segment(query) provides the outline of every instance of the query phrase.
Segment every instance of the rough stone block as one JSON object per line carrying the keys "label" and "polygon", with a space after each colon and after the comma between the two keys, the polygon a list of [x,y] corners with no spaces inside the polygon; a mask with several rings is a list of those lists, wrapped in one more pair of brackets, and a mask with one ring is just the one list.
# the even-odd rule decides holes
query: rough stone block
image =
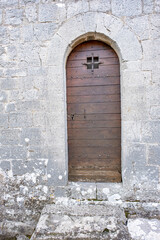
{"label": "rough stone block", "polygon": [[39,21],[42,22],[47,22],[51,21],[52,22],[56,21],[58,8],[56,4],[54,3],[50,4],[40,4],[39,7]]}
{"label": "rough stone block", "polygon": [[39,99],[39,94],[41,93],[37,90],[39,89],[28,89],[24,91],[23,94],[23,99],[26,101],[31,100],[29,101],[34,100],[34,101],[38,99]]}
{"label": "rough stone block", "polygon": [[[153,107],[153,111],[151,107],[150,113],[152,112],[153,114],[156,109],[156,106],[160,104],[160,88],[159,84],[153,84],[153,82],[152,82],[147,86],[146,91],[146,97],[148,104],[148,105],[152,107],[154,105],[155,105],[155,109]],[[153,119],[155,119],[152,116],[150,117]],[[157,114],[156,118],[159,118]],[[154,95],[154,99],[153,97]],[[158,111],[157,112],[158,115]],[[158,110],[158,107],[157,109]]]}
{"label": "rough stone block", "polygon": [[[121,48],[121,53],[123,60],[132,61],[136,60],[140,60],[142,56],[142,51],[141,46],[134,33],[130,31],[128,27],[124,26],[115,37],[114,40],[118,43],[120,50]],[[129,43],[133,42],[132,43],[132,44]],[[128,49],[128,51],[125,50]]]}
{"label": "rough stone block", "polygon": [[1,82],[1,89],[4,90],[11,90],[15,88],[15,79],[11,78],[5,78],[7,79],[3,79]]}
{"label": "rough stone block", "polygon": [[8,96],[9,102],[12,102],[22,100],[23,96],[22,98],[22,94],[21,91],[17,90],[13,90],[9,92],[9,98]]}
{"label": "rough stone block", "polygon": [[[75,39],[79,37],[81,35],[85,33],[85,27],[83,23],[83,17],[82,15],[78,15],[77,17],[69,19],[58,31],[57,33],[61,38],[63,35],[64,44],[68,43],[69,44],[70,44],[72,40],[73,42],[73,39]],[[67,31],[70,34],[66,34]]]}
{"label": "rough stone block", "polygon": [[150,28],[149,17],[147,16],[139,16],[141,17],[137,17],[132,19],[128,18],[126,21],[127,23],[133,30],[137,35],[140,40],[150,39],[149,38]]}
{"label": "rough stone block", "polygon": [[14,112],[16,110],[15,105],[14,103],[10,103],[5,106],[5,110],[7,113],[10,112]]}
{"label": "rough stone block", "polygon": [[2,130],[0,133],[0,143],[3,145],[18,145],[20,141],[20,135],[21,131],[17,129],[8,130],[10,129],[6,130]]}
{"label": "rough stone block", "polygon": [[11,27],[9,30],[9,37],[11,41],[14,41],[19,42],[20,36],[20,28],[16,27],[15,29],[15,27]]}
{"label": "rough stone block", "polygon": [[96,199],[96,184],[94,183],[72,183],[67,187],[69,187],[70,197],[74,199],[85,199],[89,200],[87,199],[93,200],[91,199]]}
{"label": "rough stone block", "polygon": [[132,1],[134,0],[125,0],[121,1],[117,0],[112,0],[112,12],[114,15],[123,16],[133,16],[140,15],[142,12],[142,1],[140,0]]}
{"label": "rough stone block", "polygon": [[11,25],[18,25],[22,23],[23,17],[23,9],[18,9],[18,8],[16,9],[8,9],[6,10],[5,19],[5,23]]}
{"label": "rough stone block", "polygon": [[39,0],[19,0],[20,5],[23,6],[27,5],[28,4],[32,4],[39,3],[41,1]]}
{"label": "rough stone block", "polygon": [[[149,114],[148,113],[148,109],[146,101],[146,87],[142,86],[136,87],[128,87],[126,86],[123,90],[122,105],[123,119],[126,120],[134,121],[141,120],[146,120]],[[143,112],[142,110],[143,108]]]}
{"label": "rough stone block", "polygon": [[[28,26],[23,26],[22,29],[22,38],[24,42],[32,42],[34,37],[33,28],[33,26],[31,25],[26,25]],[[27,49],[28,49],[26,46],[24,47]]]}
{"label": "rough stone block", "polygon": [[151,24],[151,33],[152,39],[156,39],[160,38],[160,18],[159,14],[153,14],[153,16],[152,14],[150,18]]}
{"label": "rough stone block", "polygon": [[119,209],[115,206],[93,204],[93,205],[88,204],[86,205],[81,202],[73,201],[67,202],[68,199],[62,198],[63,203],[60,202],[54,206],[48,205],[44,208],[42,214],[35,231],[32,236],[32,240],[39,240],[44,238],[46,231],[48,239],[52,238],[53,235],[55,239],[73,238],[80,239],[130,239],[126,227],[124,227],[125,218],[124,213],[119,207]]}
{"label": "rough stone block", "polygon": [[6,27],[0,26],[0,44],[7,44],[9,41],[7,29]]}
{"label": "rough stone block", "polygon": [[142,129],[142,141],[149,143],[158,143],[160,138],[160,121],[151,121],[147,122],[143,122]]}
{"label": "rough stone block", "polygon": [[18,0],[1,0],[0,3],[0,7],[7,7],[14,6],[18,6]]}
{"label": "rough stone block", "polygon": [[7,100],[7,95],[5,91],[1,91],[0,94],[0,102],[6,102]]}
{"label": "rough stone block", "polygon": [[29,114],[25,113],[21,112],[23,113],[11,113],[9,116],[9,126],[14,128],[21,127],[28,127],[32,126],[32,117],[31,113]]}
{"label": "rough stone block", "polygon": [[72,1],[68,2],[67,7],[67,17],[68,19],[74,16],[75,15],[89,11],[89,2],[84,0],[79,0],[81,1]]}
{"label": "rough stone block", "polygon": [[2,22],[2,10],[0,8],[0,25]]}
{"label": "rough stone block", "polygon": [[41,76],[46,76],[47,74],[47,68],[45,67],[31,67],[33,66],[30,67],[26,70],[28,70],[28,74],[29,78],[31,76],[38,76],[36,77],[40,76],[43,77]]}
{"label": "rough stone block", "polygon": [[39,41],[43,41],[51,39],[51,38],[54,34],[56,30],[57,26],[57,24],[55,23],[39,23],[34,25],[34,29],[35,39]]}
{"label": "rough stone block", "polygon": [[[41,60],[39,56],[39,52],[40,48],[35,43],[31,44],[31,42],[26,42],[26,43],[19,45],[19,52],[18,57],[19,55],[20,62],[19,66],[21,67],[25,67],[27,68],[29,66],[40,66],[41,64]],[[28,37],[26,35],[26,39],[24,35],[24,41],[27,41]],[[32,28],[31,32],[33,30]],[[27,48],[27,52],[26,50]],[[32,39],[31,40],[32,42]]]}
{"label": "rough stone block", "polygon": [[37,9],[36,5],[26,5],[25,10],[25,15],[28,21],[31,22],[35,22],[37,19]]}
{"label": "rough stone block", "polygon": [[0,163],[0,168],[4,171],[9,171],[11,169],[10,162],[11,161],[5,161],[1,160]]}
{"label": "rough stone block", "polygon": [[[122,164],[123,174],[122,172],[123,178],[123,182],[125,187],[130,188],[136,184],[148,184],[146,183],[150,180],[147,180],[147,174],[146,167],[147,163],[146,152],[146,148],[145,144],[135,144],[131,143],[126,145],[124,145],[122,150],[123,150],[122,154],[123,158]],[[144,181],[145,178],[145,183]]]}
{"label": "rough stone block", "polygon": [[29,155],[29,159],[47,159],[48,157],[48,150],[46,148],[42,148],[40,145],[40,147],[34,146],[29,146],[28,149]]}
{"label": "rough stone block", "polygon": [[112,203],[114,203],[114,202],[118,204],[118,203],[122,203],[123,190],[122,183],[96,183],[97,193],[97,200],[107,200]]}
{"label": "rough stone block", "polygon": [[26,159],[27,157],[27,152],[26,148],[25,148],[21,146],[11,146],[10,149],[10,158],[14,160],[15,159]]}
{"label": "rough stone block", "polygon": [[41,110],[41,106],[40,101],[34,100],[36,101],[32,100],[34,101],[20,101],[16,103],[16,106],[17,110],[22,112],[25,111],[25,112],[28,111],[37,111],[35,110],[39,111]]}
{"label": "rough stone block", "polygon": [[160,106],[152,106],[150,110],[150,115],[152,119],[160,119]]}
{"label": "rough stone block", "polygon": [[150,189],[154,188],[156,189],[158,185],[157,185],[159,182],[159,166],[147,166],[144,172],[143,174],[143,172],[141,173],[144,184],[145,185],[146,185],[145,187],[149,189],[150,187]]}
{"label": "rough stone block", "polygon": [[46,130],[47,123],[46,114],[45,113],[37,112],[38,113],[34,113],[33,116],[33,124],[35,127],[39,127],[44,130]]}
{"label": "rough stone block", "polygon": [[141,130],[142,126],[140,125],[142,125],[141,121],[123,121],[122,123],[123,135],[122,142],[124,142],[124,144],[130,142],[130,143],[133,142],[141,142]]}
{"label": "rough stone block", "polygon": [[[24,234],[27,235],[32,235],[32,233],[34,228],[35,227],[31,225],[33,224],[29,224],[21,222],[11,221],[4,221],[3,223],[2,236],[8,236],[7,237],[8,238],[12,238],[13,240],[13,237]],[[5,240],[6,238],[6,237],[5,237],[4,238]],[[3,239],[3,237],[1,238]]]}
{"label": "rough stone block", "polygon": [[9,77],[22,77],[26,76],[26,69],[22,68],[24,69],[18,68],[20,69],[13,68],[15,69],[10,69],[6,70],[5,75]]}
{"label": "rough stone block", "polygon": [[3,112],[4,108],[4,104],[2,103],[0,103],[0,112]]}
{"label": "rough stone block", "polygon": [[0,114],[0,128],[7,128],[8,126],[8,114]]}
{"label": "rough stone block", "polygon": [[42,141],[41,133],[39,128],[25,128],[27,129],[23,129],[22,134],[22,140],[21,140],[23,144],[34,145],[40,145]]}
{"label": "rough stone block", "polygon": [[[95,12],[89,12],[85,14],[84,13],[83,20],[86,33],[87,32],[94,32],[98,31],[97,28],[97,24],[98,20],[97,17],[97,13]],[[94,22],[93,20],[94,18]]]}
{"label": "rough stone block", "polygon": [[4,146],[2,147],[1,145],[0,150],[0,159],[10,159],[11,158],[11,154],[10,147],[6,146]]}
{"label": "rough stone block", "polygon": [[151,77],[151,72],[147,72],[137,71],[124,70],[122,74],[123,78],[123,86],[126,87],[135,87],[139,88],[144,86],[144,87],[146,86],[149,81],[150,83]]}
{"label": "rough stone block", "polygon": [[153,13],[154,7],[154,1],[152,0],[143,0],[143,11],[146,15],[147,14]]}
{"label": "rough stone block", "polygon": [[150,145],[148,148],[148,163],[152,165],[160,165],[160,146],[158,145]]}
{"label": "rough stone block", "polygon": [[132,239],[134,240],[141,239],[149,240],[153,239],[155,240],[159,240],[160,234],[159,230],[160,228],[160,220],[156,219],[149,219],[139,218],[137,219],[129,219],[128,222],[127,226]]}
{"label": "rough stone block", "polygon": [[30,180],[37,179],[35,178],[41,175],[41,176],[46,174],[46,160],[27,160],[29,161],[21,160],[13,160],[12,163],[13,175],[19,175],[30,174]]}
{"label": "rough stone block", "polygon": [[5,48],[1,46],[0,49],[0,55],[2,55],[6,53]]}
{"label": "rough stone block", "polygon": [[160,1],[159,0],[155,0],[154,2],[155,6],[155,12],[160,12]]}
{"label": "rough stone block", "polygon": [[90,10],[93,11],[101,11],[106,12],[111,10],[111,5],[110,1],[102,0],[97,1],[95,0],[91,0],[89,1],[90,5]]}

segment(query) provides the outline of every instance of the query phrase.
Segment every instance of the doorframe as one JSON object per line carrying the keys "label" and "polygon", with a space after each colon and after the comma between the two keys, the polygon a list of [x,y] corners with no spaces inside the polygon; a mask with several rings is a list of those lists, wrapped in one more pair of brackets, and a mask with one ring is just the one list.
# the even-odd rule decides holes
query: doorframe
{"label": "doorframe", "polygon": [[[53,102],[53,95],[60,106],[53,112],[49,112],[56,120],[57,125],[51,129],[52,131],[48,132],[48,137],[54,140],[52,145],[55,150],[52,159],[49,159],[48,170],[51,175],[48,184],[53,186],[66,186],[68,183],[68,160],[67,127],[67,113],[66,90],[66,64],[68,56],[75,47],[86,40],[99,40],[111,46],[118,55],[120,63],[120,67],[121,99],[121,142],[122,146],[121,153],[121,159],[122,179],[123,185],[128,184],[128,179],[134,167],[127,161],[127,156],[124,150],[124,143],[128,141],[128,137],[130,136],[130,132],[125,133],[124,130],[123,121],[126,117],[126,104],[124,97],[124,87],[126,83],[124,76],[124,72],[127,70],[132,72],[136,62],[142,58],[142,51],[140,43],[134,33],[126,26],[125,27],[122,20],[113,16],[102,13],[96,13],[95,20],[93,16],[95,13],[90,14],[86,13],[83,16],[90,18],[89,21],[93,22],[93,18],[96,23],[85,29],[81,15],[78,15],[70,19],[64,23],[62,25],[54,36],[50,44],[48,52],[48,66],[49,64],[48,77],[49,82],[48,89]],[[107,32],[105,24],[108,22],[100,20],[107,18],[109,18],[112,23],[108,32]],[[53,109],[52,107],[53,103],[49,101],[49,109]],[[99,15],[99,20],[97,24],[97,15]],[[51,119],[50,117],[50,125],[53,125]],[[130,44],[130,39],[132,42],[132,47]],[[56,160],[54,160],[54,156],[56,156]],[[92,28],[96,25],[95,29]],[[53,166],[53,161],[54,163],[54,169]]]}
{"label": "doorframe", "polygon": [[[95,35],[91,35],[87,36],[86,34],[86,40],[81,43],[80,44],[79,42],[77,46],[75,42],[75,44],[76,46],[73,45],[73,48],[67,57],[66,61],[66,65],[67,65],[68,59],[70,55],[75,48],[80,45],[88,41],[93,41],[91,40],[97,41],[103,43],[104,43],[104,41],[95,39]],[[66,101],[65,99],[66,105],[66,122],[67,120],[67,103],[68,105],[67,100],[67,76],[66,79],[66,88],[65,86],[66,92]],[[120,94],[120,109],[121,107],[121,92]],[[119,61],[119,69],[120,67],[120,60],[118,56],[118,54],[117,57]],[[68,139],[68,133],[66,133],[66,139],[67,137],[66,143]],[[113,48],[112,46],[111,49],[113,49],[116,54],[117,54],[114,49]],[[67,66],[66,68],[66,77],[67,75]],[[120,166],[121,164],[121,155],[120,157]],[[109,44],[105,42],[105,44],[109,46]],[[68,150],[68,144],[66,144],[67,149]],[[122,171],[120,174],[122,178]],[[69,154],[68,154],[67,158],[68,160],[69,155]],[[68,131],[67,125],[66,123],[66,127]],[[72,182],[72,181],[67,180],[69,181],[67,182]],[[104,182],[102,181],[103,183],[107,183],[104,181]],[[75,181],[73,182],[78,182],[79,181]],[[121,183],[120,181],[117,183]],[[120,76],[119,79],[120,81]],[[120,87],[121,89],[121,84]],[[121,117],[121,112],[120,115]],[[91,182],[93,181],[88,181]],[[68,153],[68,151],[66,152]],[[121,142],[120,143],[121,145]]]}

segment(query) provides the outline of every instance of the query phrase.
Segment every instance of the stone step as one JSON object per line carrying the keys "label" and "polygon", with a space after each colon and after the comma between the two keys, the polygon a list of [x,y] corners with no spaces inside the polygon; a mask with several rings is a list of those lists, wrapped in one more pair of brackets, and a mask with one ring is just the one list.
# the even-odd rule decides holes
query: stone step
{"label": "stone step", "polygon": [[126,224],[126,218],[123,209],[116,205],[103,202],[93,201],[95,202],[70,200],[70,202],[65,202],[65,198],[61,202],[54,204],[50,205],[46,205],[43,210],[35,231],[32,236],[31,240],[40,240],[63,239],[93,239],[98,240],[102,239],[129,240],[130,238]]}

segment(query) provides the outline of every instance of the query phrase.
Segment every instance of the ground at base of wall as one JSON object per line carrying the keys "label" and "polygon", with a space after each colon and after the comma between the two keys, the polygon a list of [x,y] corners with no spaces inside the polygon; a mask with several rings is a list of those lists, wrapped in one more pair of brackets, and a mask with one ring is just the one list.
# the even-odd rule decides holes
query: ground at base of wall
{"label": "ground at base of wall", "polygon": [[[57,199],[54,204],[48,204],[43,209],[35,230],[31,233],[29,229],[27,235],[27,229],[22,229],[25,225],[16,223],[1,224],[0,233],[0,240],[45,240],[64,239],[69,240],[73,239],[80,240],[80,239],[87,240],[91,239],[98,240],[104,239],[107,240],[160,240],[160,205],[157,203],[124,202],[118,202],[112,203],[107,201],[87,200],[71,199],[63,197]],[[15,232],[18,228],[16,236],[4,234],[4,230],[11,234],[13,227]],[[24,230],[24,234],[20,231]],[[8,230],[4,228],[6,226]]]}
{"label": "ground at base of wall", "polygon": [[160,240],[160,206],[155,204],[151,207],[152,204],[146,204],[146,205],[137,203],[127,204],[109,203],[106,201],[91,201],[69,200],[62,197],[56,204],[46,205],[43,210],[40,218],[36,228],[30,240],[41,240],[64,239],[80,239],[87,240],[91,239],[98,240],[102,239],[111,240]]}

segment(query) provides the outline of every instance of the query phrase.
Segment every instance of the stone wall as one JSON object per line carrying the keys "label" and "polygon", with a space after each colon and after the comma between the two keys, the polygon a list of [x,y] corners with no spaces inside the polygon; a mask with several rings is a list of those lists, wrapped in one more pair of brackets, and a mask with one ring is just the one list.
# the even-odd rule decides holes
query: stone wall
{"label": "stone wall", "polygon": [[[152,0],[73,0],[0,0],[0,7],[0,136],[0,183],[1,187],[0,202],[0,236],[13,237],[21,234],[32,235],[43,207],[49,203],[53,203],[60,197],[84,200],[89,199],[103,200],[111,202],[158,202],[160,188],[159,181],[160,159],[160,72],[159,68],[160,56],[160,0]],[[67,183],[67,148],[66,115],[65,64],[70,52],[77,44],[88,39],[98,39],[111,45],[119,56],[121,67],[122,131],[122,184],[94,184]]]}

